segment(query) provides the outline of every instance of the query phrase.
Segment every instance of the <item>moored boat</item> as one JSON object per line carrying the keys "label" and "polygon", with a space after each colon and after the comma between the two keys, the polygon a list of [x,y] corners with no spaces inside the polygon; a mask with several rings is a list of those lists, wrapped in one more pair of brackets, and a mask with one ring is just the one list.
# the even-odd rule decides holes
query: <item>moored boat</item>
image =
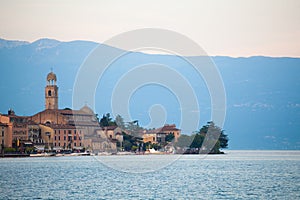
{"label": "moored boat", "polygon": [[28,155],[31,157],[46,157],[55,156],[55,153],[49,153],[46,152],[42,153],[35,153]]}

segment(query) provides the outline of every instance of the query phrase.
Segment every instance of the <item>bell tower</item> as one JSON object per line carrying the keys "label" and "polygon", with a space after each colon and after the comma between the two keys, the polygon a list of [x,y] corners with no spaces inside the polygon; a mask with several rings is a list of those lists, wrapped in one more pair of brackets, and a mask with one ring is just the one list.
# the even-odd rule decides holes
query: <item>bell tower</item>
{"label": "bell tower", "polygon": [[51,71],[47,76],[47,84],[45,88],[45,109],[58,109],[58,88],[56,84],[57,79],[55,74]]}

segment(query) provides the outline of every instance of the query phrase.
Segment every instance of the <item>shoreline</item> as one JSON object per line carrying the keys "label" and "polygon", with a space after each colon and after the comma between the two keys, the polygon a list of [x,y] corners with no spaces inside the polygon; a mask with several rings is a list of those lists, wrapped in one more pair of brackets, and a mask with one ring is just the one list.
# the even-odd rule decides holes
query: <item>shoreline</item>
{"label": "shoreline", "polygon": [[223,153],[217,154],[203,154],[205,153],[199,154],[177,154],[159,153],[161,154],[155,153],[143,153],[145,154],[128,152],[114,153],[101,153],[97,155],[93,154],[87,155],[80,155],[60,154],[55,155],[35,156],[30,156],[30,154],[5,154],[0,156],[0,160],[2,158],[31,158],[52,157],[85,157],[96,156],[105,157],[110,156],[108,157],[115,156],[150,156],[157,155],[162,156],[166,155],[170,156],[175,155],[185,155],[189,156],[198,155],[206,155],[210,156],[219,155],[223,155],[225,156],[233,153],[234,154],[240,154],[240,156],[246,156],[246,157],[252,154],[253,153],[261,152],[262,153],[270,153],[270,157],[272,155],[276,156],[277,155],[273,153],[278,153],[283,155],[281,156],[290,155],[290,153],[299,153],[300,151],[300,150],[224,150]]}

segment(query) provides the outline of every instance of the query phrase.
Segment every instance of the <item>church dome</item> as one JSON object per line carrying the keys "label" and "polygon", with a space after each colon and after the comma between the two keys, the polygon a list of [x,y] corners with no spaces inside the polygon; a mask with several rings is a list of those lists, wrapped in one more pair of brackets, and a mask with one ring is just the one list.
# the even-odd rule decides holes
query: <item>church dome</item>
{"label": "church dome", "polygon": [[56,75],[52,72],[50,72],[47,76],[47,81],[57,81]]}

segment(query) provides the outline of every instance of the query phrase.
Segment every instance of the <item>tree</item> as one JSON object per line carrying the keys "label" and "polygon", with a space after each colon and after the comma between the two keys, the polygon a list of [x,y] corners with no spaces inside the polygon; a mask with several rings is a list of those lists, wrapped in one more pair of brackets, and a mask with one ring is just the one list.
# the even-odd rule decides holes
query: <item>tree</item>
{"label": "tree", "polygon": [[190,143],[190,148],[200,148],[202,145],[204,140],[204,136],[199,134],[198,132],[197,134],[195,134],[194,138],[191,144]]}
{"label": "tree", "polygon": [[228,135],[224,134],[224,130],[223,129],[219,138],[220,146],[220,148],[227,148],[228,147],[228,143],[229,139],[228,140]]}
{"label": "tree", "polygon": [[112,122],[112,118],[110,117],[110,113],[105,113],[107,114],[103,115],[99,122],[101,127],[114,126],[116,126],[116,124],[113,120]]}
{"label": "tree", "polygon": [[178,138],[178,142],[174,145],[177,147],[185,148],[189,148],[193,149],[192,153],[198,152],[203,153],[221,153],[219,148],[227,148],[228,146],[228,137],[221,128],[215,125],[214,122],[209,122],[201,128],[197,133],[190,136],[186,135],[182,135]]}
{"label": "tree", "polygon": [[108,120],[106,116],[104,114],[100,120],[100,122],[99,122],[101,127],[104,127],[109,126]]}
{"label": "tree", "polygon": [[125,129],[125,125],[124,120],[120,115],[117,115],[114,122],[115,122],[117,126],[124,130]]}
{"label": "tree", "polygon": [[123,147],[125,151],[131,151],[133,144],[128,140],[124,140],[123,143]]}
{"label": "tree", "polygon": [[183,134],[178,138],[178,140],[175,144],[176,147],[180,147],[182,148],[186,147],[190,147],[191,143],[192,144],[194,137],[193,135],[191,136]]}
{"label": "tree", "polygon": [[132,135],[136,137],[142,137],[142,132],[143,128],[139,126],[138,121],[139,120],[134,120],[136,121],[128,122],[126,124],[125,129]]}
{"label": "tree", "polygon": [[173,133],[169,133],[171,134],[167,134],[165,140],[167,142],[172,142],[173,141],[175,137]]}
{"label": "tree", "polygon": [[227,148],[228,146],[228,136],[224,134],[224,129],[223,131],[220,127],[216,126],[214,122],[211,121],[206,123],[208,124],[204,126],[200,129],[199,134],[204,136],[205,137],[205,141],[203,149],[207,151],[208,150],[210,150],[210,153],[220,153],[220,148]]}
{"label": "tree", "polygon": [[124,131],[123,134],[123,146],[125,151],[134,151],[136,150],[141,146],[138,144],[142,143],[142,138],[131,136],[133,135],[126,134]]}

